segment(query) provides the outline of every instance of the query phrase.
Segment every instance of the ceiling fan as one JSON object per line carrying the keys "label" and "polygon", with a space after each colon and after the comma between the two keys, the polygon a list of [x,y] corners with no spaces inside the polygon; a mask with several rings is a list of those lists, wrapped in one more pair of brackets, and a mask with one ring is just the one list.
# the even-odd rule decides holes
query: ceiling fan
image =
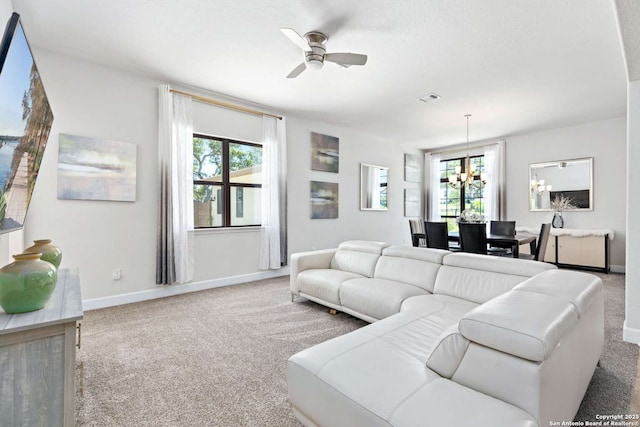
{"label": "ceiling fan", "polygon": [[348,53],[326,53],[326,49],[325,44],[328,39],[326,35],[317,31],[308,32],[301,37],[296,31],[290,28],[281,28],[282,33],[290,39],[290,40],[304,51],[305,60],[290,72],[287,78],[295,78],[307,68],[315,69],[319,69],[323,67],[325,61],[333,62],[345,68],[354,65],[365,65],[367,60],[367,56],[362,54]]}

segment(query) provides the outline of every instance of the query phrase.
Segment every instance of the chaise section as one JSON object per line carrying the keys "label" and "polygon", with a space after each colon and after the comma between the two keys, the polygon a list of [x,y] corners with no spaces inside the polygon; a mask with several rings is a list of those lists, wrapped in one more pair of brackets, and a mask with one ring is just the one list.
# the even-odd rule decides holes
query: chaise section
{"label": "chaise section", "polygon": [[427,426],[431,427],[452,426],[520,427],[536,427],[537,425],[533,417],[524,411],[514,406],[445,379],[438,379],[427,383],[420,389],[406,400],[394,413],[391,419],[391,424],[396,427],[406,427]]}

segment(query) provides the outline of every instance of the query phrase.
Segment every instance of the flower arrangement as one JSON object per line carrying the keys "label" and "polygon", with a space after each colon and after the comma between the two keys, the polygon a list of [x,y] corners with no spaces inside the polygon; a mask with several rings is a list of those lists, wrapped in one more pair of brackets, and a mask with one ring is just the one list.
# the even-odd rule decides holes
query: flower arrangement
{"label": "flower arrangement", "polygon": [[483,215],[479,215],[474,213],[470,213],[465,210],[463,210],[460,215],[460,216],[456,218],[456,223],[464,222],[477,223],[481,223],[485,222],[485,219]]}
{"label": "flower arrangement", "polygon": [[564,195],[556,195],[550,204],[551,208],[558,212],[574,210],[578,208],[572,203],[573,199],[569,197],[565,197]]}

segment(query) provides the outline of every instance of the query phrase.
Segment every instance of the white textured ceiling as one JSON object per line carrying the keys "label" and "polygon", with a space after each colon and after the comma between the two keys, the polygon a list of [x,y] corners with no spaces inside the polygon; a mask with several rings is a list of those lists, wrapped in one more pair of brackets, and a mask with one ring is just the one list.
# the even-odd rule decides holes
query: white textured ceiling
{"label": "white textured ceiling", "polygon": [[[368,132],[396,144],[427,148],[464,142],[466,132],[464,114],[471,113],[470,132],[471,141],[505,136],[623,115],[626,110],[626,78],[613,1],[607,0],[351,0],[108,0],[13,0],[14,9],[21,15],[30,44],[110,66],[211,90],[266,105],[288,114],[315,119]],[[278,31],[280,27],[292,27],[302,34],[313,29],[328,33],[328,52],[362,52],[370,57],[366,66],[344,69],[329,63],[320,71],[308,70],[295,80],[284,78],[302,59],[302,53]],[[432,92],[440,94],[443,99],[425,105],[415,98]]]}

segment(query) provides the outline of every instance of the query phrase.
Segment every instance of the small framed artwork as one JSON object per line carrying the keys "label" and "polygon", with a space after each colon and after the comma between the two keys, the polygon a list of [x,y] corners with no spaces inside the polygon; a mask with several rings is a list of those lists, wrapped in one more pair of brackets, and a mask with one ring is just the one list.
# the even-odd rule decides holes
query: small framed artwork
{"label": "small framed artwork", "polygon": [[323,182],[317,181],[310,181],[310,193],[311,219],[321,219],[338,218],[339,203],[338,192],[338,183]]}
{"label": "small framed artwork", "polygon": [[404,189],[404,217],[420,217],[420,191],[417,189]]}
{"label": "small framed artwork", "polygon": [[418,155],[406,154],[404,155],[405,171],[405,181],[410,182],[420,182],[420,159]]}
{"label": "small framed artwork", "polygon": [[338,173],[339,171],[339,138],[322,134],[311,132],[311,170]]}
{"label": "small framed artwork", "polygon": [[98,138],[94,138],[64,134],[59,134],[58,170],[58,199],[117,201],[135,202],[136,198],[136,144]]}

